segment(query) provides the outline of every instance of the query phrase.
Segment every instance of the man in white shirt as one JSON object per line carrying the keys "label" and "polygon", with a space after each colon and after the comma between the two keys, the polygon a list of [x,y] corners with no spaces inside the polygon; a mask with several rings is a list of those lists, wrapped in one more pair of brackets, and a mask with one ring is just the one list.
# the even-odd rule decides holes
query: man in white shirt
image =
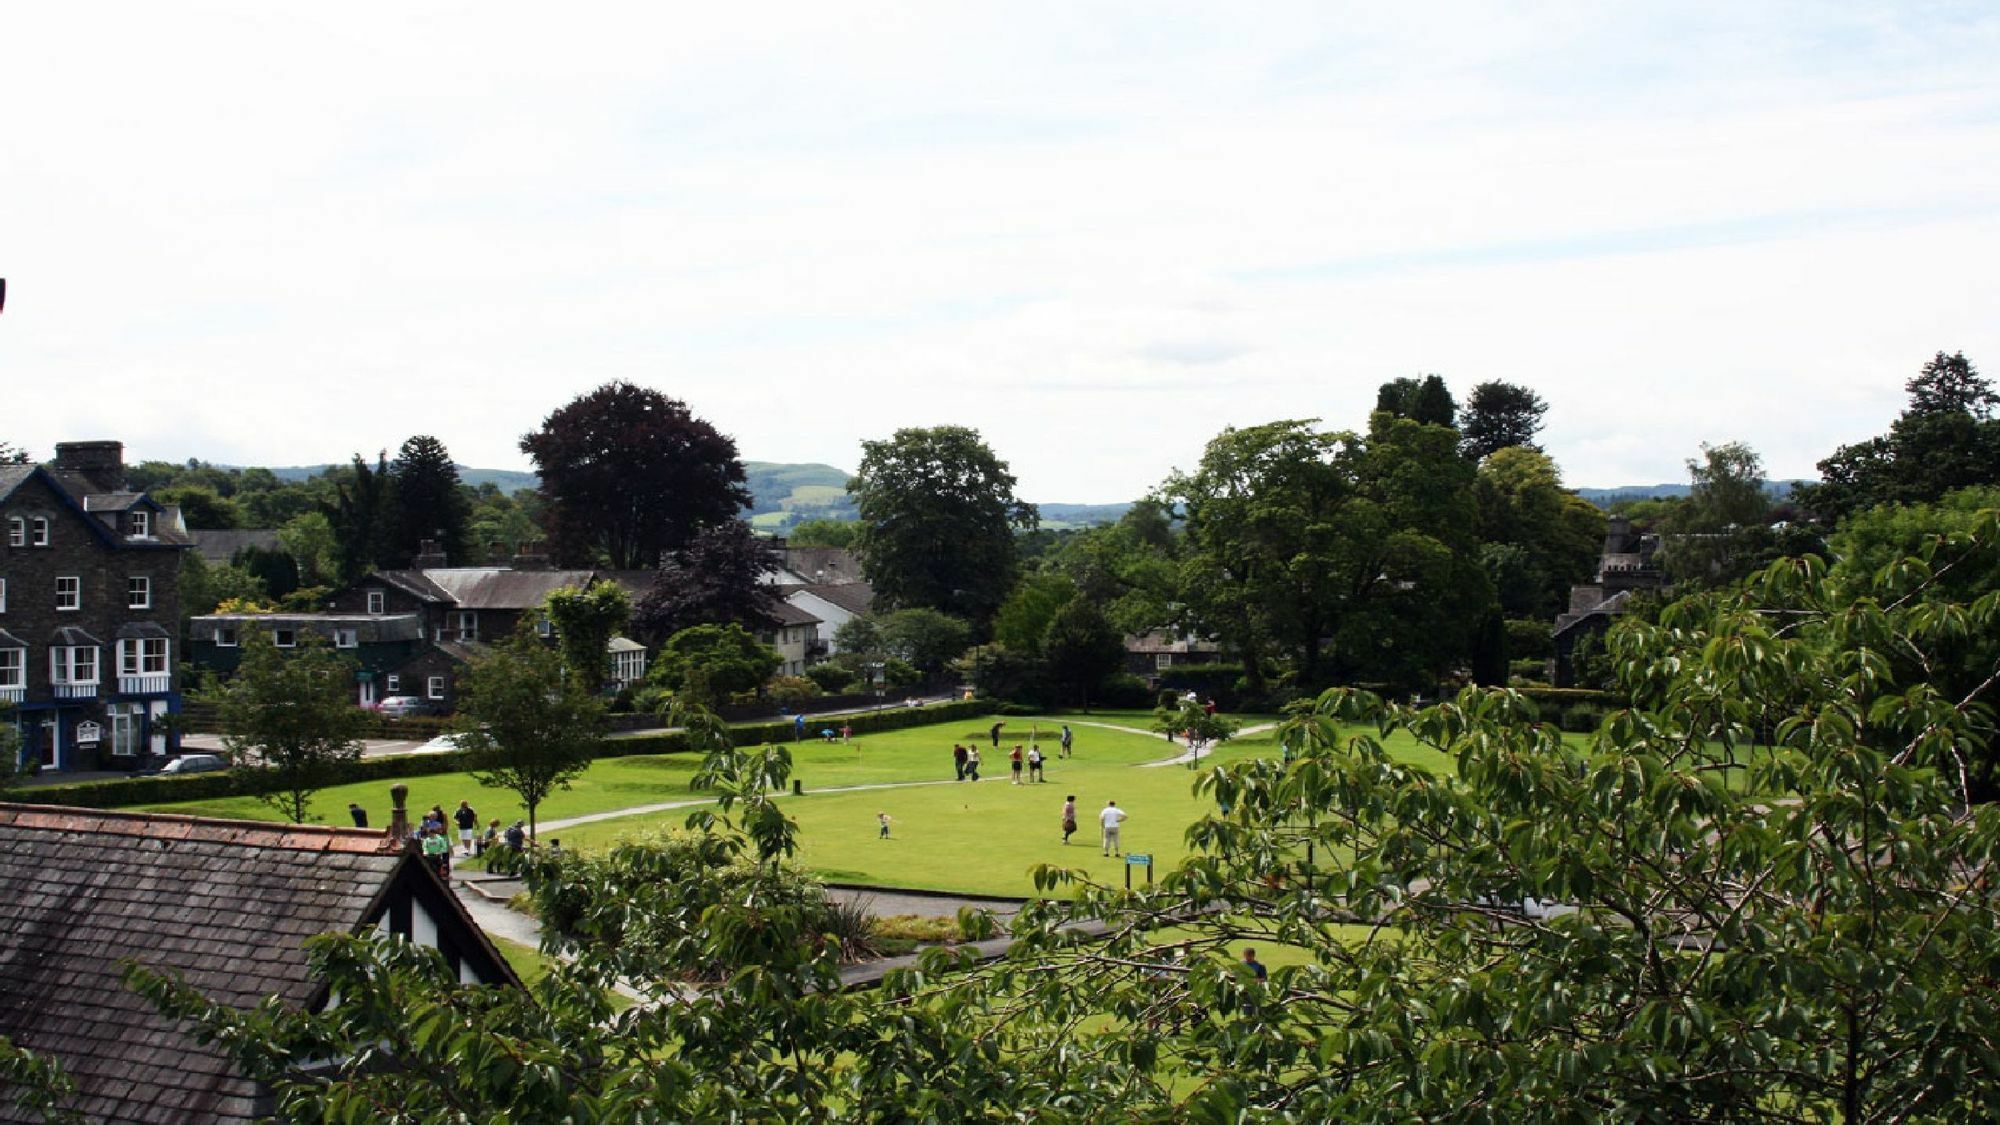
{"label": "man in white shirt", "polygon": [[1122,855],[1120,840],[1120,825],[1128,814],[1123,810],[1118,808],[1115,801],[1109,801],[1099,815],[1102,835],[1102,855]]}

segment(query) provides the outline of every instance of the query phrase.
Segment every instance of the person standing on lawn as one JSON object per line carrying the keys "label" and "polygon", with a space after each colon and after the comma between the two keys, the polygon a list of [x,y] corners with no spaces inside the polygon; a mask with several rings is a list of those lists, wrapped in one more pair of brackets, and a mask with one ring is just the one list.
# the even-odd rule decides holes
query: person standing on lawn
{"label": "person standing on lawn", "polygon": [[1128,816],[1125,810],[1119,809],[1114,800],[1109,802],[1099,815],[1101,829],[1103,854],[1109,856],[1122,855],[1120,836],[1120,830],[1122,823]]}
{"label": "person standing on lawn", "polygon": [[975,744],[966,747],[966,779],[975,782],[979,780],[980,753]]}
{"label": "person standing on lawn", "polygon": [[1068,795],[1066,799],[1061,813],[1062,841],[1064,847],[1068,845],[1070,836],[1076,832],[1078,825],[1077,820],[1076,799],[1074,795]]}
{"label": "person standing on lawn", "polygon": [[1000,735],[1001,731],[1004,726],[1004,720],[994,722],[990,730],[990,737],[993,748],[997,750],[1000,744]]}
{"label": "person standing on lawn", "polygon": [[1024,762],[1022,748],[1018,743],[1010,751],[1010,765],[1012,784],[1018,786],[1022,784],[1022,774]]}
{"label": "person standing on lawn", "polygon": [[1045,758],[1037,745],[1030,745],[1027,756],[1028,778],[1030,782],[1045,782],[1044,769]]}
{"label": "person standing on lawn", "polygon": [[474,854],[474,834],[479,822],[478,816],[466,800],[462,800],[452,816],[458,831],[458,836],[464,853],[468,858]]}
{"label": "person standing on lawn", "polygon": [[953,749],[953,756],[956,780],[961,781],[965,780],[968,757],[968,752],[965,746],[955,743]]}
{"label": "person standing on lawn", "polygon": [[878,813],[878,839],[889,839],[891,834],[891,817],[884,810]]}
{"label": "person standing on lawn", "polygon": [[1073,735],[1070,727],[1066,723],[1061,727],[1060,746],[1060,756],[1066,759],[1071,756],[1072,750]]}

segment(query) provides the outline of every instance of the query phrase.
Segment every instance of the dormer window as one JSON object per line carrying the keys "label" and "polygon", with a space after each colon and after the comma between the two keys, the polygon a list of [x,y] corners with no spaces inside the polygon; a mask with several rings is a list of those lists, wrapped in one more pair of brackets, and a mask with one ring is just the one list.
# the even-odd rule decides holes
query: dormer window
{"label": "dormer window", "polygon": [[48,518],[39,516],[31,518],[31,545],[38,547],[44,547],[49,546],[51,541],[50,524]]}
{"label": "dormer window", "polygon": [[8,519],[8,542],[11,547],[25,547],[27,539],[27,526],[25,518],[20,516],[13,516]]}
{"label": "dormer window", "polygon": [[385,613],[385,592],[378,590],[368,590],[366,597],[367,613],[371,615],[381,615]]}
{"label": "dormer window", "polygon": [[151,513],[143,510],[136,510],[131,513],[131,536],[137,538],[150,538],[152,534],[151,525]]}

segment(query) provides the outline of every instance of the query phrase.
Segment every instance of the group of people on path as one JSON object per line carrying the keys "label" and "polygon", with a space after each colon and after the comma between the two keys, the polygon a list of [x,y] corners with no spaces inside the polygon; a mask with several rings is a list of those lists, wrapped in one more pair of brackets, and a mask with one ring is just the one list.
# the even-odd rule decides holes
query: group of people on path
{"label": "group of people on path", "polygon": [[[1021,744],[1015,744],[1009,754],[1011,780],[1014,785],[1023,785],[1024,772],[1027,783],[1046,782],[1045,770],[1047,759],[1035,737],[1031,738],[1025,750]],[[964,744],[954,743],[953,750],[955,781],[978,781],[982,759],[976,741]],[[1070,758],[1073,750],[1073,733],[1066,723],[1061,727],[1059,757]],[[993,748],[998,751],[1004,720],[993,724],[989,732]]]}
{"label": "group of people on path", "polygon": [[[447,816],[441,805],[433,805],[410,832],[409,838],[441,877],[448,877],[454,852],[451,831],[456,831],[458,853],[467,858],[478,856],[493,848],[504,846],[518,852],[528,847],[524,820],[517,820],[503,831],[500,818],[491,819],[483,833],[479,831],[479,817],[468,801],[463,801]],[[350,802],[348,811],[356,828],[368,828],[368,813],[358,802]]]}

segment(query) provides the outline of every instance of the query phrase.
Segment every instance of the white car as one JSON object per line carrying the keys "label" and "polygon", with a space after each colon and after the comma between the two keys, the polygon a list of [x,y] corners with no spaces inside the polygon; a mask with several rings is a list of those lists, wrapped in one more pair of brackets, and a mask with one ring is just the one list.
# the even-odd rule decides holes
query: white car
{"label": "white car", "polygon": [[430,714],[434,711],[430,704],[415,696],[400,695],[386,697],[376,707],[377,712],[383,715],[396,718]]}
{"label": "white car", "polygon": [[218,771],[229,768],[228,760],[218,755],[202,753],[184,754],[169,761],[156,771],[160,774],[181,774]]}

